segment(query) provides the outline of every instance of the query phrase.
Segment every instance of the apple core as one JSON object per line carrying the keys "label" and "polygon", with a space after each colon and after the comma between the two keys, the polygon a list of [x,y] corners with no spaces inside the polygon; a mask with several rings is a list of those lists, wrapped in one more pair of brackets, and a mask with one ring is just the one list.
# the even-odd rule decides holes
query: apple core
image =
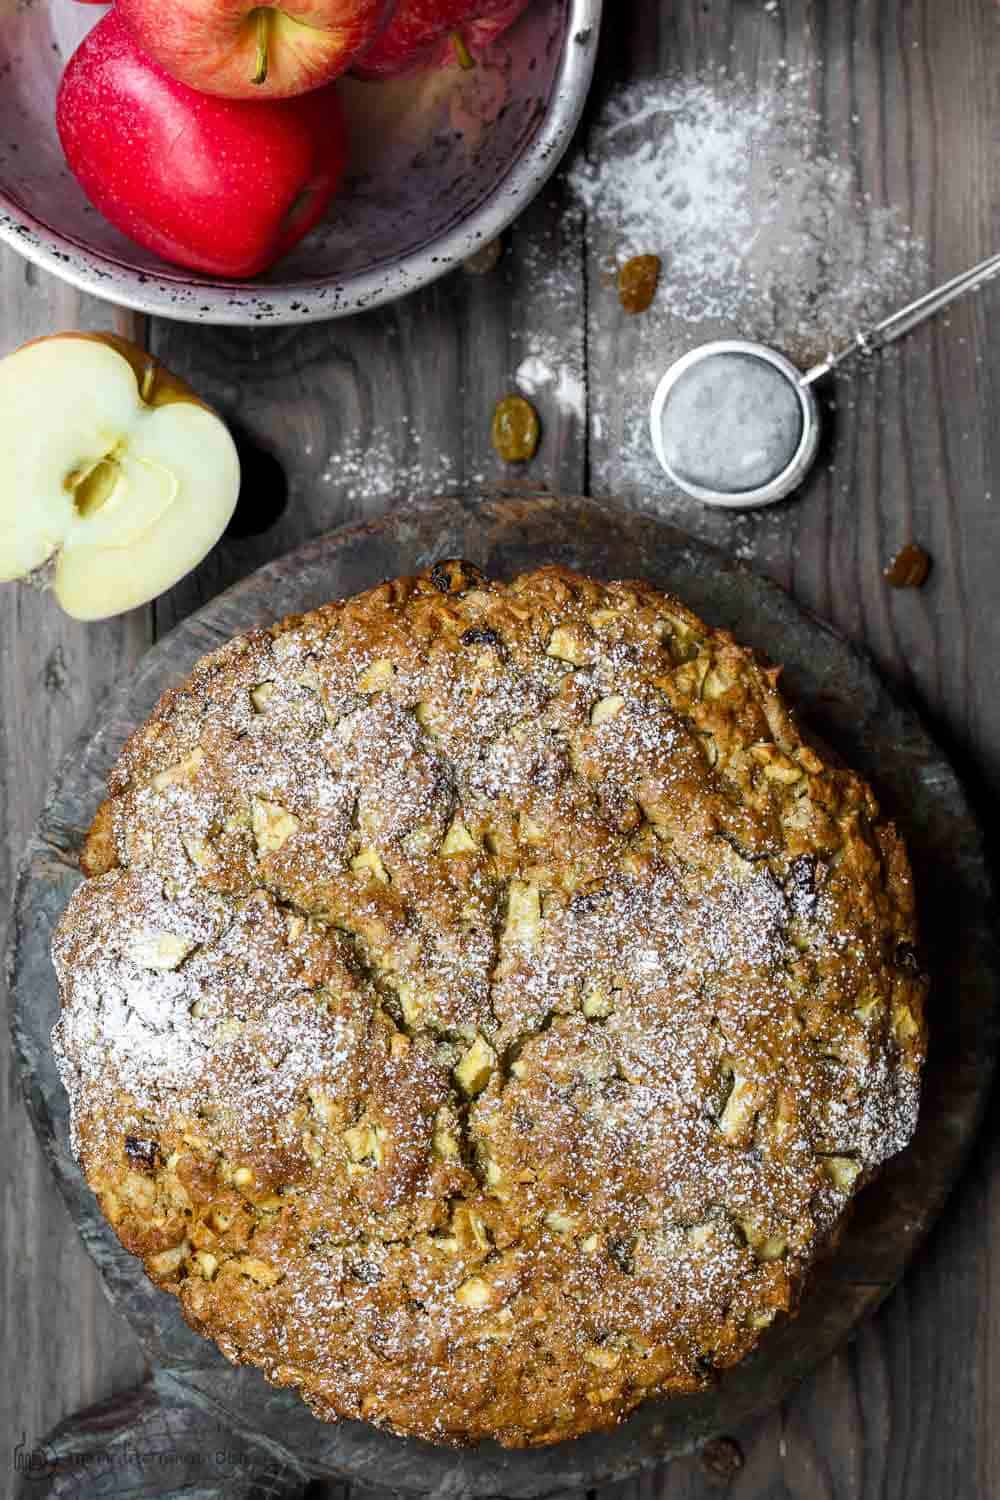
{"label": "apple core", "polygon": [[76,510],[79,516],[86,518],[96,513],[109,501],[121,477],[120,466],[114,451],[105,457],[71,472],[65,481],[67,489],[71,492]]}

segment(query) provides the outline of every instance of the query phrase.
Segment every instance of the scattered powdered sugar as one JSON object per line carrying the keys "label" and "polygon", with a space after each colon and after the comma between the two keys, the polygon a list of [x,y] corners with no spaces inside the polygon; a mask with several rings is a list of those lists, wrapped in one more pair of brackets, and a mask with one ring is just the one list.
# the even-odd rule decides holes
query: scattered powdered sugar
{"label": "scattered powdered sugar", "polygon": [[556,375],[539,354],[532,354],[521,363],[515,377],[519,388],[527,395],[533,395],[546,386],[555,383]]}
{"label": "scattered powdered sugar", "polygon": [[[563,212],[518,240],[514,324],[504,384],[538,402],[543,421],[589,425],[592,492],[620,495],[708,533],[720,518],[676,494],[657,463],[648,431],[648,411],[657,383],[672,360],[698,343],[723,335],[761,339],[801,364],[812,362],[927,286],[927,252],[902,203],[866,189],[853,117],[817,108],[823,70],[795,70],[781,63],[761,86],[719,72],[695,78],[668,76],[635,83],[614,94],[593,126],[586,151],[567,168]],[[414,419],[376,420],[368,432],[348,438],[322,461],[318,478],[358,506],[496,481],[502,473],[485,447],[491,408],[487,400],[480,435],[469,438],[468,450],[486,455],[471,465],[423,438]],[[614,285],[614,268],[632,253],[655,253],[663,259],[659,290],[650,310],[623,322]],[[772,512],[725,516],[727,546],[738,555],[760,555],[784,524]],[[863,379],[866,367],[855,362],[845,378]],[[589,256],[589,276],[581,276],[581,252]]]}
{"label": "scattered powdered sugar", "polygon": [[[744,80],[718,74],[695,78],[666,77],[633,84],[613,96],[593,127],[586,154],[571,164],[566,177],[569,200],[560,221],[519,246],[520,272],[530,296],[522,326],[511,330],[510,384],[562,421],[589,423],[593,490],[649,504],[690,525],[691,503],[674,495],[653,454],[648,428],[649,404],[662,373],[679,354],[707,339],[731,335],[761,339],[803,365],[817,359],[927,285],[927,251],[902,206],[864,191],[850,119],[831,125],[814,102],[818,74],[779,66],[775,85],[759,91]],[[497,476],[489,463],[482,472],[464,472],[457,457],[423,444],[413,422],[402,428],[381,426],[331,453],[320,477],[355,503],[482,483]],[[622,324],[613,283],[615,266],[635,252],[658,254],[662,261],[660,287],[650,310]],[[593,269],[586,311],[581,290],[578,225]],[[729,518],[729,545],[739,553],[742,517]],[[753,536],[771,521],[754,516]]]}
{"label": "scattered powdered sugar", "polygon": [[783,87],[759,93],[734,80],[660,80],[632,85],[611,100],[596,127],[589,156],[569,171],[569,187],[587,216],[590,236],[619,258],[644,252],[662,255],[665,264],[657,301],[658,312],[693,324],[715,319],[739,323],[745,334],[815,351],[848,338],[858,322],[877,315],[889,300],[915,288],[924,265],[924,250],[898,207],[875,205],[860,190],[853,165],[818,148],[820,119],[810,101],[807,75],[788,73]]}
{"label": "scattered powdered sugar", "polygon": [[528,397],[540,396],[553,402],[559,419],[585,423],[587,412],[586,347],[579,254],[567,246],[567,238],[576,238],[583,221],[574,205],[565,210],[559,227],[519,247],[525,276],[530,287],[531,309],[524,327],[511,331],[516,353],[521,356],[515,372],[515,384]]}
{"label": "scattered powdered sugar", "polygon": [[582,423],[586,415],[586,387],[582,374],[574,370],[570,364],[562,363],[553,368],[537,350],[523,360],[516,373],[515,380],[519,389],[529,397],[544,393],[552,393],[561,415],[572,416]]}
{"label": "scattered powdered sugar", "polygon": [[[669,485],[655,459],[648,429],[649,406],[659,378],[678,355],[712,337],[758,338],[806,366],[926,286],[927,252],[900,205],[876,202],[862,189],[848,124],[838,146],[812,98],[815,75],[780,67],[778,85],[759,92],[742,80],[719,75],[696,79],[669,77],[635,83],[613,96],[593,129],[586,156],[573,163],[566,177],[573,202],[586,218],[586,240],[607,285],[595,295],[608,314],[591,312],[590,367],[608,375],[591,383],[594,488],[669,504]],[[637,253],[657,254],[663,262],[659,288],[652,307],[621,329],[612,308],[614,266]],[[690,501],[673,505],[682,519],[690,515]]]}
{"label": "scattered powdered sugar", "polygon": [[473,485],[484,483],[487,476],[482,473],[462,474],[453,457],[447,452],[424,447],[422,435],[411,427],[410,419],[404,415],[393,428],[378,425],[366,437],[347,441],[329,454],[320,477],[322,484],[336,484],[346,502],[368,503],[381,499],[398,499],[403,502],[410,497],[454,490],[461,481]]}

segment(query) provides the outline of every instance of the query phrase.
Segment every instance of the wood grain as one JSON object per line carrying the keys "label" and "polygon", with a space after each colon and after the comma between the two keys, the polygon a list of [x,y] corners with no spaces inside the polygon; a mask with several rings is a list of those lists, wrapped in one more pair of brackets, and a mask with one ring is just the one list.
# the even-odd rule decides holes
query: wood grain
{"label": "wood grain", "polygon": [[[546,442],[524,479],[572,490],[586,485],[681,520],[690,530],[752,561],[873,651],[882,668],[922,704],[988,814],[1000,789],[1000,622],[994,573],[1000,545],[1000,358],[989,338],[1000,291],[992,287],[909,339],[900,357],[838,383],[835,444],[801,498],[757,517],[710,513],[667,493],[631,487],[618,451],[627,439],[621,422],[583,425],[543,394]],[[503,475],[487,445],[488,412],[540,335],[584,367],[591,388],[609,390],[633,357],[636,332],[619,318],[600,274],[608,246],[562,217],[558,186],[512,231],[500,270],[480,280],[459,274],[404,303],[343,323],[262,334],[157,325],[151,344],[247,430],[252,445],[279,458],[289,481],[289,506],[273,527],[227,540],[196,574],[156,606],[155,630],[166,629],[223,586],[306,536],[384,507],[390,497],[430,476],[432,489]],[[727,68],[768,89],[779,63],[827,62],[815,89],[820,132],[851,131],[862,191],[900,204],[929,247],[932,273],[947,277],[1000,243],[1000,35],[992,0],[779,0],[773,11],[754,0],[613,0],[592,111],[619,81],[669,68],[691,77]],[[994,1110],[966,1182],[902,1286],[874,1321],[783,1409],[739,1436],[746,1463],[727,1487],[692,1457],[599,1500],[706,1500],[723,1492],[743,1500],[983,1500],[1000,1492],[1000,1425],[991,1418],[1000,1396],[1000,1124]],[[50,1420],[134,1373],[82,1252],[69,1236],[6,1077],[0,1095],[5,1134],[0,1349],[17,1377],[0,1391],[0,1433],[39,1435]],[[2,888],[52,765],[111,677],[133,662],[153,628],[141,619],[85,631],[58,621],[45,601],[18,589],[0,592]],[[51,328],[108,319],[6,255],[0,266],[4,347]],[[935,573],[920,593],[890,593],[880,571],[897,546],[913,536],[932,552]],[[587,314],[573,318],[538,270],[557,261]],[[378,462],[344,465],[343,456],[375,441]]]}
{"label": "wood grain", "polygon": [[[9,1057],[7,1026],[0,1039],[0,1139],[0,1352],[8,1377],[0,1381],[0,1492],[10,1475],[9,1456],[23,1432],[31,1443],[66,1412],[131,1383],[142,1373],[143,1361],[126,1323],[109,1307],[92,1264],[69,1221],[30,1128]],[[80,626],[62,616],[51,600],[30,587],[4,586],[0,593],[0,949],[15,871],[25,839],[38,814],[51,773],[91,714],[109,684],[136,661],[149,643],[149,624],[144,612],[96,627]],[[110,309],[37,272],[7,250],[0,253],[0,355],[31,337],[63,328],[108,328],[142,336],[135,320]]]}

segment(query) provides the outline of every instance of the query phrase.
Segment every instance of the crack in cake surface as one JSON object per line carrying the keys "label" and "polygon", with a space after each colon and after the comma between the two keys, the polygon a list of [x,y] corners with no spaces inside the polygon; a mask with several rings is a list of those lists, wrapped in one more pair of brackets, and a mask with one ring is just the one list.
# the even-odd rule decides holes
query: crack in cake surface
{"label": "crack in cake surface", "polygon": [[125,747],[82,859],[89,878],[74,897],[54,944],[65,1009],[55,1039],[83,1167],[117,1233],[225,1352],[300,1390],[320,1416],[352,1415],[445,1441],[545,1442],[617,1420],[650,1391],[694,1389],[749,1350],[776,1313],[793,1307],[811,1262],[835,1233],[855,1192],[913,1131],[924,1043],[923,998],[906,853],[865,785],[804,740],[777,693],[777,674],[676,603],[639,584],[603,585],[551,568],[499,586],[452,562],[236,642],[205,659]]}

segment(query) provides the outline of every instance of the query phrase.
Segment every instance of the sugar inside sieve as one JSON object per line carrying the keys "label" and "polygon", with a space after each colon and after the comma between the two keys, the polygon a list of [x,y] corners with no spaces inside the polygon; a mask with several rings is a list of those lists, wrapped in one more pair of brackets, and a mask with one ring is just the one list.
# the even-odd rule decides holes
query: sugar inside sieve
{"label": "sugar inside sieve", "polygon": [[652,439],[658,460],[670,479],[688,494],[708,504],[743,508],[767,505],[785,497],[803,480],[816,455],[820,431],[819,409],[811,386],[803,385],[799,371],[784,356],[760,344],[742,340],[722,340],[705,344],[684,355],[665,373],[654,398],[651,416]]}

